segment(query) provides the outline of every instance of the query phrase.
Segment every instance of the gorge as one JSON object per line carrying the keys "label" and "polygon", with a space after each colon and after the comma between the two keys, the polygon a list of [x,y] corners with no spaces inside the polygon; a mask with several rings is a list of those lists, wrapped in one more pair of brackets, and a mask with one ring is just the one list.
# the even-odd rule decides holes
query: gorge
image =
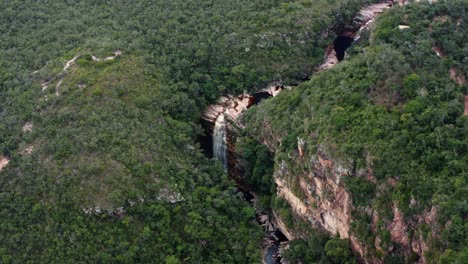
{"label": "gorge", "polygon": [[[265,227],[265,235],[263,247],[263,262],[269,264],[281,263],[280,251],[287,247],[287,241],[294,238],[281,219],[278,218],[276,213],[271,211],[261,211],[257,209],[255,198],[258,195],[253,192],[253,188],[245,182],[244,169],[235,148],[236,135],[238,135],[245,125],[239,120],[243,113],[263,100],[276,96],[285,89],[293,89],[292,87],[284,86],[279,83],[274,83],[267,88],[252,94],[243,94],[236,97],[232,96],[222,97],[217,105],[209,105],[201,120],[206,134],[199,137],[199,141],[207,156],[218,159],[231,178],[237,183],[239,188],[247,199],[256,210],[256,216],[259,223]],[[317,67],[317,71],[329,69],[344,59],[346,50],[351,46],[354,41],[359,39],[361,32],[369,27],[377,15],[393,5],[393,1],[389,1],[364,7],[354,19],[353,24],[346,27],[339,32],[333,42],[326,51],[323,64]],[[336,219],[335,210],[343,201],[329,203],[323,206],[324,212],[320,213],[321,227],[333,234],[338,233],[344,238],[348,237],[350,205],[350,198],[346,191],[337,185],[333,188],[336,196],[339,191],[340,199],[344,199],[345,208],[338,209],[338,211],[345,210],[343,215]],[[292,194],[277,175],[273,176],[278,196],[286,199],[294,207],[300,207],[299,215],[305,213],[307,207]],[[317,165],[329,169],[334,170],[333,165],[328,163]],[[360,248],[353,248],[354,251],[358,251],[360,255],[365,255]],[[300,182],[306,189],[310,188],[306,182]],[[334,184],[334,180],[328,183],[316,183],[320,185]],[[312,219],[312,226],[320,228]],[[323,186],[317,191],[325,191]],[[300,153],[302,147],[298,146]]]}
{"label": "gorge", "polygon": [[21,1],[0,1],[0,213],[0,263],[128,263],[197,264],[201,263],[332,264],[468,264],[468,103],[467,24],[468,4],[466,0],[245,0],[213,1],[200,0],[78,1]]}

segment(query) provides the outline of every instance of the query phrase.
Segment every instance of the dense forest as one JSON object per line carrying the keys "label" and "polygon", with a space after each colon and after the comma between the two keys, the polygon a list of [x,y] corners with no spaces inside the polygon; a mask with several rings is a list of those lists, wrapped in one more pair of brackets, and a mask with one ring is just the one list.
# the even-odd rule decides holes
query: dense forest
{"label": "dense forest", "polygon": [[[375,29],[369,31],[349,50],[345,61],[332,70],[315,73],[316,66],[322,62],[326,48],[362,6],[380,1],[374,0],[261,0],[83,1],[9,0],[0,2],[0,159],[9,161],[0,170],[0,263],[261,263],[263,231],[255,219],[255,211],[230,179],[219,162],[204,155],[196,138],[204,132],[199,121],[204,108],[222,95],[256,91],[273,82],[298,86],[250,109],[243,120],[247,125],[238,148],[248,163],[246,180],[261,196],[261,207],[277,209],[289,225],[304,233],[302,239],[293,240],[284,256],[292,262],[353,263],[357,262],[346,241],[314,229],[297,220],[285,201],[276,196],[272,177],[280,161],[286,160],[293,170],[301,171],[303,165],[289,156],[294,156],[298,137],[306,139],[307,155],[313,156],[319,145],[327,146],[336,158],[350,160],[357,171],[366,164],[366,156],[372,155],[378,183],[397,176],[399,184],[377,197],[376,186],[356,176],[345,183],[354,195],[356,221],[353,227],[363,241],[372,241],[364,208],[371,205],[388,218],[389,199],[396,201],[407,218],[433,204],[439,208],[439,224],[450,223],[438,239],[432,239],[428,257],[448,263],[467,259],[467,202],[465,197],[467,174],[467,138],[462,99],[467,87],[450,80],[451,69],[462,76],[467,72],[466,17],[467,5],[461,0],[391,9],[378,20]],[[260,144],[271,137],[282,138],[275,151]],[[430,237],[430,227],[416,231]],[[402,24],[410,26],[406,31],[397,28]],[[388,257],[395,261],[402,260],[395,254]],[[407,206],[414,199],[418,202],[415,206]],[[265,131],[264,119],[271,130]]]}
{"label": "dense forest", "polygon": [[262,232],[255,222],[253,210],[240,196],[218,163],[207,159],[201,153],[195,139],[201,132],[198,119],[205,106],[222,94],[254,90],[276,80],[293,83],[310,74],[314,65],[320,62],[334,21],[349,19],[364,1],[177,1],[1,1],[0,6],[0,88],[0,155],[10,161],[0,174],[0,253],[3,263],[46,262],[63,262],[251,263],[260,261]]}
{"label": "dense forest", "polygon": [[[393,221],[396,206],[406,219],[413,219],[427,208],[436,208],[438,218],[431,226],[425,225],[416,230],[407,230],[409,238],[421,235],[429,242],[426,257],[431,263],[465,263],[468,259],[467,198],[468,155],[467,118],[463,116],[464,102],[467,86],[462,80],[466,78],[468,49],[466,24],[468,4],[462,1],[449,1],[432,5],[409,5],[402,8],[394,8],[379,17],[373,30],[365,34],[348,52],[348,58],[333,69],[314,75],[311,80],[300,85],[291,91],[285,91],[276,97],[250,109],[244,117],[248,125],[240,151],[246,155],[251,148],[244,143],[255,139],[259,142],[269,142],[275,154],[275,167],[288,167],[290,171],[286,180],[298,197],[306,198],[299,185],[300,180],[310,169],[307,160],[314,160],[319,153],[324,152],[351,169],[351,176],[344,179],[346,188],[352,193],[354,206],[352,230],[364,244],[369,245],[378,253],[373,243],[378,235],[382,242],[381,254],[389,249],[396,249],[396,254],[386,256],[384,263],[403,263],[416,261],[410,257],[405,259],[402,252],[398,253],[398,243],[392,241],[385,223]],[[309,257],[304,250],[298,250],[292,258],[309,263],[320,260],[320,255]],[[373,220],[368,208],[375,210],[380,217],[377,231],[373,232]],[[251,180],[261,181],[266,185],[272,185],[272,178],[262,178],[252,173]],[[304,157],[300,157],[298,151],[298,138],[303,140]],[[364,177],[370,162],[373,167],[371,177]],[[298,241],[298,247],[307,248],[307,241]],[[284,215],[286,219],[291,218],[287,203]]]}

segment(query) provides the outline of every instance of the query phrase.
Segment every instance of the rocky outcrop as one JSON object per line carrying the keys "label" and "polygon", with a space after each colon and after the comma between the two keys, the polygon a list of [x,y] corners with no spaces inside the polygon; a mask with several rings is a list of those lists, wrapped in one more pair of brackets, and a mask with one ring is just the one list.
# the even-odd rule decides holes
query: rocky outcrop
{"label": "rocky outcrop", "polygon": [[277,228],[285,235],[288,240],[294,240],[296,237],[287,226],[281,218],[277,213],[273,211],[273,216],[272,221]]}
{"label": "rocky outcrop", "polygon": [[[419,3],[424,1],[421,0],[398,0],[394,1],[396,2],[401,6],[403,6],[412,3],[410,2],[414,2]],[[432,4],[438,1],[436,0],[424,0],[426,1],[430,4]]]}
{"label": "rocky outcrop", "polygon": [[[305,155],[301,158],[298,154],[291,154],[289,163],[283,160],[275,171],[274,180],[277,185],[277,195],[288,202],[295,216],[313,227],[322,229],[333,235],[338,235],[342,238],[348,238],[352,249],[360,258],[361,262],[368,263],[384,263],[380,256],[390,254],[398,249],[394,245],[399,244],[398,253],[408,256],[412,254],[419,255],[419,260],[415,263],[427,263],[424,254],[429,248],[427,242],[418,231],[423,226],[431,226],[431,236],[437,236],[441,231],[441,227],[437,226],[437,209],[433,207],[419,214],[409,217],[404,215],[397,205],[393,203],[391,217],[387,219],[380,217],[377,211],[370,207],[356,207],[353,202],[353,195],[346,187],[345,178],[352,177],[360,177],[373,183],[378,184],[371,168],[354,173],[348,162],[331,157],[323,146],[319,146],[316,154],[311,157]],[[355,232],[352,227],[356,214],[366,214],[372,221],[371,230],[375,238],[372,245],[367,245]],[[383,246],[379,231],[384,230],[390,234],[390,245]],[[298,169],[292,170],[289,166],[308,168],[299,175],[290,172]],[[377,196],[386,195],[385,188],[377,187]],[[380,184],[392,187],[397,183],[393,179]],[[283,232],[294,234],[295,230],[287,230],[286,226],[277,225],[284,228]],[[410,206],[417,206],[417,201],[413,199]],[[367,165],[371,166],[370,158]]]}
{"label": "rocky outcrop", "polygon": [[[359,40],[362,31],[369,29],[375,20],[376,17],[387,9],[392,7],[394,5],[394,1],[386,1],[386,2],[370,5],[364,8],[360,11],[358,15],[353,22],[353,27],[355,33],[351,35],[355,41]],[[350,34],[350,31],[341,34]]]}
{"label": "rocky outcrop", "polygon": [[[352,200],[351,196],[346,190],[342,184],[342,177],[348,177],[348,170],[343,168],[341,165],[328,158],[323,151],[319,151],[317,157],[310,159],[312,170],[306,175],[302,175],[298,177],[289,173],[286,163],[283,160],[280,170],[275,172],[274,179],[277,186],[277,195],[288,201],[291,207],[296,214],[316,227],[321,228],[335,235],[339,234],[341,238],[349,238],[352,206]],[[299,198],[297,192],[300,192],[304,198]],[[298,189],[296,193],[291,190]],[[291,186],[297,183],[296,187]],[[294,176],[295,181],[291,180]]]}
{"label": "rocky outcrop", "polygon": [[95,61],[106,61],[113,60],[117,57],[121,55],[123,53],[119,50],[117,50],[114,52],[114,56],[109,56],[103,59],[97,57],[93,55],[91,55],[92,60]]}
{"label": "rocky outcrop", "polygon": [[9,159],[7,157],[3,156],[0,155],[0,173],[4,167],[5,168],[8,165],[9,161]]}
{"label": "rocky outcrop", "polygon": [[408,226],[405,222],[403,213],[400,211],[396,205],[393,205],[392,209],[394,217],[392,222],[389,225],[389,231],[394,241],[401,244],[401,245],[408,246],[409,242],[409,239],[406,233],[408,230]]}
{"label": "rocky outcrop", "polygon": [[27,122],[23,125],[22,130],[24,132],[31,132],[33,129],[33,123],[29,121]]}
{"label": "rocky outcrop", "polygon": [[350,44],[345,44],[342,48],[337,42],[340,38],[349,41],[349,43],[356,41],[360,39],[361,32],[369,28],[372,24],[376,17],[380,14],[385,10],[393,6],[393,1],[384,1],[386,2],[370,5],[365,7],[357,14],[352,23],[352,24],[347,26],[339,32],[337,32],[337,39],[327,48],[325,53],[324,62],[317,67],[317,71],[325,70],[333,68],[339,61],[343,55],[337,53],[342,53],[348,48]]}
{"label": "rocky outcrop", "polygon": [[229,95],[220,97],[220,98],[216,104],[210,105],[207,108],[202,117],[202,119],[211,123],[214,123],[219,115],[224,112],[227,116],[226,117],[232,122],[241,127],[243,126],[237,121],[242,114],[250,107],[259,101],[258,97],[262,96],[273,97],[277,96],[284,88],[290,88],[280,85],[272,85],[268,87],[252,94],[245,93],[237,96],[233,96]]}
{"label": "rocky outcrop", "polygon": [[318,70],[326,70],[331,68],[335,66],[338,62],[338,60],[335,49],[334,50],[333,45],[330,45],[327,49],[325,53],[325,56],[324,61],[318,68]]}
{"label": "rocky outcrop", "polygon": [[393,1],[386,1],[384,2],[370,5],[361,9],[357,16],[355,20],[355,23],[360,27],[370,21],[373,20],[381,13],[386,9],[387,9],[393,6]]}
{"label": "rocky outcrop", "polygon": [[224,96],[219,99],[218,103],[208,106],[202,117],[202,125],[207,134],[211,135],[213,134],[214,124],[220,114],[224,114],[226,119],[227,131],[227,161],[228,171],[231,178],[238,182],[238,184],[242,184],[244,171],[242,165],[236,155],[235,147],[237,132],[244,127],[239,118],[246,110],[263,99],[269,97],[276,97],[283,89],[290,89],[290,87],[274,84],[253,94],[244,93],[238,96]]}
{"label": "rocky outcrop", "polygon": [[[460,85],[466,85],[466,80],[464,74],[460,73],[455,67],[451,67],[453,68],[450,68],[449,73],[450,79]],[[445,58],[446,56],[446,54],[438,47],[435,46],[431,48],[436,54],[437,56],[441,58]]]}

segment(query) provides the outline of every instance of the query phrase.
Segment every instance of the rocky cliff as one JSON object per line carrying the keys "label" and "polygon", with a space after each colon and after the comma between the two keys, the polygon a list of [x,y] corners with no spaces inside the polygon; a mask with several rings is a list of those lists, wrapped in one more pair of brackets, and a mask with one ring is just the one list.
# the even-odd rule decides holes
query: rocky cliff
{"label": "rocky cliff", "polygon": [[214,124],[219,115],[224,113],[226,115],[227,131],[227,156],[229,172],[230,177],[235,180],[240,184],[242,184],[244,171],[243,166],[237,156],[235,149],[236,137],[239,131],[243,129],[244,125],[239,118],[250,107],[258,103],[263,99],[276,96],[284,89],[291,89],[291,87],[279,85],[280,84],[272,84],[266,88],[251,94],[245,93],[238,96],[224,96],[219,99],[218,103],[208,106],[202,117],[202,124],[207,134],[212,135]]}
{"label": "rocky cliff", "polygon": [[[423,239],[422,234],[418,231],[424,226],[431,226],[431,235],[436,236],[440,233],[440,227],[436,226],[437,210],[434,206],[419,214],[407,219],[394,203],[391,208],[393,217],[387,218],[381,217],[374,208],[356,206],[353,201],[353,195],[348,189],[345,182],[351,177],[359,177],[373,184],[377,184],[370,165],[367,170],[355,171],[345,162],[332,158],[323,147],[319,147],[316,154],[310,157],[306,156],[301,158],[299,148],[296,156],[291,156],[292,166],[299,166],[306,169],[299,175],[290,171],[290,165],[283,160],[275,171],[274,180],[277,186],[277,195],[287,200],[296,216],[314,227],[328,231],[331,235],[337,235],[341,238],[348,238],[352,249],[364,263],[383,263],[379,255],[397,252],[407,256],[413,255],[415,263],[427,263],[423,253],[428,250],[427,239]],[[353,229],[353,225],[358,215],[368,217],[371,221],[370,226],[373,240],[370,246],[363,240],[362,236]],[[391,180],[379,185],[377,195],[388,195],[385,191],[395,185],[397,181]],[[383,247],[381,234],[390,234],[390,243]],[[295,230],[285,230],[284,233],[295,233]],[[282,228],[286,228],[283,224]]]}

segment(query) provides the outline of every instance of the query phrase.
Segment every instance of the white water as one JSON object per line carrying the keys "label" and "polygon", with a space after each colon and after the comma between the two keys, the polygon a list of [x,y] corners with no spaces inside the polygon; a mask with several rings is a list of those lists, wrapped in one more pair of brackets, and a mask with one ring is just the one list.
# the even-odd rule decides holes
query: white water
{"label": "white water", "polygon": [[213,134],[213,156],[221,162],[225,170],[227,170],[227,144],[226,135],[227,135],[225,118],[224,113],[221,113],[216,120],[214,127]]}

